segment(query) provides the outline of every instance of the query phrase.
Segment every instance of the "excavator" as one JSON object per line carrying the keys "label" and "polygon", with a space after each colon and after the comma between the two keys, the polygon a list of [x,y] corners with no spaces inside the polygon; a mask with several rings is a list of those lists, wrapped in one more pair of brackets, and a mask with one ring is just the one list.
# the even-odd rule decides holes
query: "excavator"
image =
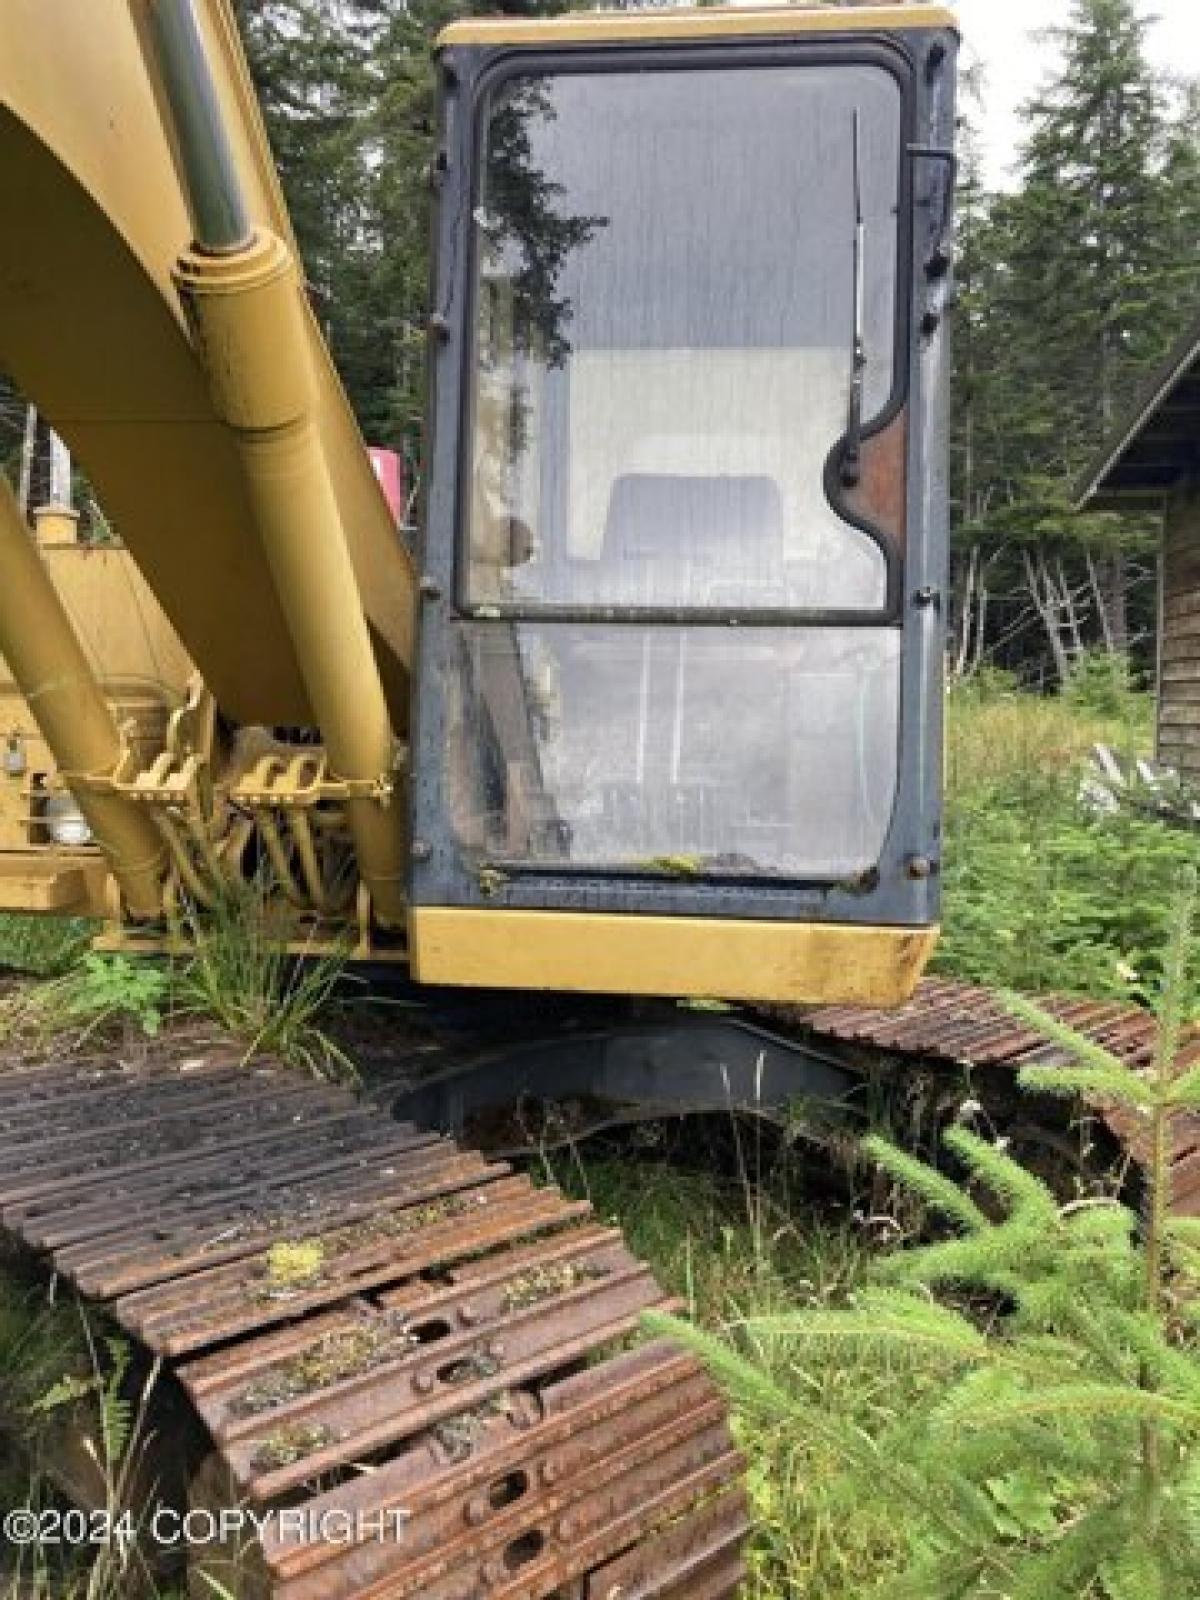
{"label": "excavator", "polygon": [[[195,1578],[238,1595],[710,1600],[740,1592],[747,1514],[723,1404],[705,1375],[672,1345],[628,1339],[659,1290],[617,1237],[573,1203],[449,1138],[479,1106],[554,1090],[648,1106],[820,1089],[822,1065],[760,1027],[758,1008],[903,1003],[936,945],[955,57],[953,13],[922,3],[621,11],[453,22],[438,39],[433,262],[419,539],[398,531],[314,314],[230,0],[4,0],[0,7],[0,369],[52,428],[104,510],[107,537],[82,539],[66,470],[30,519],[0,474],[0,911],[91,918],[105,950],[177,954],[196,918],[250,884],[292,952],[338,951],[474,1029],[470,1051],[377,1102],[224,1057],[30,1063],[0,1076],[0,1217],[6,1237],[116,1318],[190,1413],[174,1437],[186,1503],[289,1510],[300,1531],[194,1559]],[[330,1539],[315,1514],[373,1515],[375,1536]],[[379,1538],[378,1513],[400,1507],[404,1537]]]}

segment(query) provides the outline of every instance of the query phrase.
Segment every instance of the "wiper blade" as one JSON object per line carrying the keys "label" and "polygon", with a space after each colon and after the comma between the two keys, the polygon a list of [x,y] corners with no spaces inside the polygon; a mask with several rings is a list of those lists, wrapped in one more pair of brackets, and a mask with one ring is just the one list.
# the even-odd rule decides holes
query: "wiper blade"
{"label": "wiper blade", "polygon": [[859,111],[855,109],[852,122],[852,145],[854,222],[853,313],[854,317],[851,380],[848,419],[841,466],[841,476],[844,487],[853,487],[860,482],[863,427],[863,403],[867,360],[865,340],[866,258],[866,227],[863,207]]}

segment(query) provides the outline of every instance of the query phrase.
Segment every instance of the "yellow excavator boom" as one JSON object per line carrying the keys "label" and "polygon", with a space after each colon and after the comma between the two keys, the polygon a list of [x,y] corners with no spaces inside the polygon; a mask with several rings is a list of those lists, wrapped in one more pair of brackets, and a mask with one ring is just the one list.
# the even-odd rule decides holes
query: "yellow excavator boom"
{"label": "yellow excavator boom", "polygon": [[[257,508],[184,309],[176,277],[193,232],[153,31],[155,6],[140,0],[5,0],[0,9],[0,171],[4,172],[5,219],[0,234],[0,363],[66,440],[223,711],[242,723],[293,725],[314,722],[311,687],[260,537]],[[316,433],[395,730],[405,730],[413,607],[413,570],[360,440],[353,416],[311,311],[302,304]],[[228,0],[203,0],[196,10],[222,122],[251,226],[294,257],[294,240]]]}

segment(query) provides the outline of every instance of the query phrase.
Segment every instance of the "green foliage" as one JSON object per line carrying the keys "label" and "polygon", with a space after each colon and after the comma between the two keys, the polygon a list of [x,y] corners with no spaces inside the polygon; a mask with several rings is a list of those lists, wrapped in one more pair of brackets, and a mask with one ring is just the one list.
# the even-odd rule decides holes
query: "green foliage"
{"label": "green foliage", "polygon": [[1126,724],[1135,720],[1144,701],[1135,685],[1129,657],[1124,653],[1089,650],[1075,660],[1071,678],[1065,689],[1067,702],[1087,715],[1116,719]]}
{"label": "green foliage", "polygon": [[958,702],[973,705],[992,705],[1008,701],[1021,692],[1020,680],[1015,673],[992,665],[984,665],[967,677],[952,685],[952,693]]}
{"label": "green foliage", "polygon": [[[1059,991],[1147,1001],[1158,991],[1172,889],[1180,874],[1195,858],[1195,836],[1129,806],[1114,815],[1099,814],[1080,802],[1080,786],[1089,750],[1097,740],[1136,751],[1149,743],[1147,701],[1131,695],[1116,718],[1085,711],[1067,695],[1046,698],[1025,694],[983,696],[957,690],[950,696],[943,941],[936,958],[939,969],[973,981],[1028,991]],[[1200,1011],[1200,1001],[1189,999],[1189,1009]]]}
{"label": "green foliage", "polygon": [[170,973],[162,966],[150,961],[92,952],[83,956],[75,969],[63,980],[64,1012],[70,1020],[94,1028],[118,1019],[130,1021],[143,1033],[152,1037],[160,1031],[170,991]]}
{"label": "green foliage", "polygon": [[35,1484],[56,1452],[54,1441],[67,1434],[84,1438],[86,1452],[96,1467],[91,1493],[99,1483],[109,1490],[120,1482],[137,1429],[137,1417],[127,1389],[132,1354],[127,1343],[104,1324],[94,1328],[89,1311],[73,1300],[59,1301],[13,1276],[0,1271],[0,1435],[18,1445]]}
{"label": "green foliage", "polygon": [[[1180,1069],[1177,1052],[1193,931],[1194,873],[1171,913],[1155,1065],[1145,1076],[1026,1004],[1017,1009],[1078,1058],[1074,1075],[1029,1067],[1022,1081],[1036,1091],[1092,1090],[1140,1118],[1145,1134],[1144,1220],[1112,1200],[1059,1205],[1049,1188],[996,1145],[960,1127],[945,1139],[964,1176],[962,1189],[876,1139],[869,1152],[951,1225],[946,1236],[881,1259],[852,1306],[749,1318],[733,1340],[721,1342],[669,1317],[647,1318],[654,1332],[670,1332],[707,1360],[752,1427],[835,1440],[840,1467],[829,1481],[797,1484],[797,1491],[832,1521],[853,1522],[867,1504],[881,1507],[893,1531],[874,1573],[854,1593],[916,1600],[1144,1600],[1195,1594],[1200,1588],[1200,1321],[1191,1298],[1200,1280],[1178,1278],[1194,1232],[1171,1222],[1169,1204],[1173,1121],[1200,1091],[1200,1074]],[[902,1395],[865,1423],[853,1410],[831,1405],[806,1379],[812,1364],[830,1352],[861,1374],[907,1375]],[[986,1212],[966,1195],[989,1195]]]}
{"label": "green foliage", "polygon": [[1083,647],[1120,653],[1154,627],[1154,584],[1147,580],[1156,529],[1152,518],[1079,512],[1074,503],[1077,478],[1178,333],[1181,310],[1200,301],[1200,269],[1193,243],[1200,220],[1200,149],[1195,98],[1155,73],[1146,54],[1148,15],[1132,0],[1072,0],[1071,5],[1045,9],[1052,26],[1033,45],[1054,47],[1054,68],[1025,107],[1014,187],[989,194],[970,120],[977,114],[969,82],[959,201],[960,314],[956,326],[956,403],[953,409],[953,481],[960,612],[971,626],[968,581],[987,590],[986,645],[1027,672],[1067,682]]}
{"label": "green foliage", "polygon": [[1047,784],[1041,787],[1036,821],[1023,806],[1001,804],[995,797],[957,802],[948,831],[945,877],[946,910],[944,938],[937,959],[938,969],[978,982],[1030,990],[1070,992],[1122,999],[1145,999],[1153,994],[1160,977],[1160,955],[1171,885],[1196,853],[1193,836],[1135,812],[1099,817],[1083,807],[1070,786]]}
{"label": "green foliage", "polygon": [[288,931],[259,887],[252,884],[239,891],[232,891],[211,907],[191,914],[180,934],[193,953],[181,966],[175,979],[175,997],[180,1013],[214,1019],[245,1047],[246,1058],[274,1055],[315,1075],[353,1080],[354,1065],[320,1025],[345,975],[346,953],[317,952],[301,959],[286,950]]}
{"label": "green foliage", "polygon": [[153,1583],[134,1531],[139,1515],[136,1486],[147,1436],[150,1407],[160,1371],[156,1363],[138,1389],[132,1381],[132,1349],[101,1315],[73,1300],[58,1300],[43,1287],[34,1288],[8,1271],[0,1271],[0,1430],[8,1466],[22,1468],[24,1482],[12,1470],[1,1509],[84,1504],[105,1507],[114,1528],[131,1530],[98,1547],[34,1546],[0,1552],[0,1596],[5,1600],[125,1600],[130,1593],[179,1600]]}
{"label": "green foliage", "polygon": [[42,977],[60,975],[74,965],[87,947],[94,930],[91,924],[78,919],[0,913],[0,969]]}
{"label": "green foliage", "polygon": [[0,996],[0,1045],[28,1050],[81,1049],[91,1041],[128,1028],[149,1038],[159,1033],[170,998],[171,974],[163,965],[122,956],[106,956],[93,952],[81,955],[70,969],[57,978],[18,984]]}
{"label": "green foliage", "polygon": [[95,1394],[96,1379],[88,1358],[88,1348],[77,1308],[69,1303],[56,1303],[7,1274],[0,1273],[0,1429],[34,1446],[46,1415],[66,1405],[73,1405]]}

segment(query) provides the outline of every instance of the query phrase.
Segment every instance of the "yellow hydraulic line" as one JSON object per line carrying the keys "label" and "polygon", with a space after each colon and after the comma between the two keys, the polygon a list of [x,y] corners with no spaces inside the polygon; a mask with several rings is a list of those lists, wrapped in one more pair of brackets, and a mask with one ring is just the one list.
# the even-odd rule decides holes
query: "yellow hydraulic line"
{"label": "yellow hydraulic line", "polygon": [[242,881],[240,875],[231,874],[223,861],[207,829],[204,818],[189,806],[184,810],[184,822],[187,836],[190,840],[198,858],[207,871],[216,892],[226,891],[237,886]]}
{"label": "yellow hydraulic line", "polygon": [[[0,476],[0,648],[63,777],[109,777],[121,757],[121,746],[116,724],[5,476]],[[116,794],[101,794],[81,785],[72,793],[95,838],[107,856],[132,916],[156,917],[162,912],[162,883],[167,864],[163,844],[151,819],[133,802]]]}
{"label": "yellow hydraulic line", "polygon": [[287,813],[290,834],[296,849],[307,891],[313,905],[321,913],[328,913],[331,908],[330,898],[327,893],[311,827],[303,810],[295,809]]}
{"label": "yellow hydraulic line", "polygon": [[309,909],[310,903],[292,870],[277,821],[265,810],[257,818],[259,833],[265,845],[281,889],[291,903],[301,909]]}
{"label": "yellow hydraulic line", "polygon": [[159,807],[153,807],[152,812],[156,826],[168,846],[180,881],[198,905],[210,909],[214,902],[214,891],[205,883],[196,869],[192,856],[184,843],[174,819]]}

